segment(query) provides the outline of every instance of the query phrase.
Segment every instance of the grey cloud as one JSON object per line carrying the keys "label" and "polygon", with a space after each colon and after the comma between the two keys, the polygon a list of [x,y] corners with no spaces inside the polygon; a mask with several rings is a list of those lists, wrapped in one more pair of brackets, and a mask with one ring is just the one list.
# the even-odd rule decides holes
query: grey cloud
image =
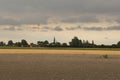
{"label": "grey cloud", "polygon": [[13,19],[5,19],[1,17],[0,18],[0,25],[16,25],[21,24],[19,22]]}
{"label": "grey cloud", "polygon": [[[98,26],[94,27],[83,27],[79,26],[73,27],[67,27],[63,28],[60,26],[51,27],[47,26],[42,27],[38,26],[39,27],[32,27],[29,29],[29,27],[26,27],[27,30],[36,30],[40,30],[44,32],[49,31],[58,31],[59,32],[60,31],[69,30],[73,31],[78,30],[93,31],[114,31],[112,30],[116,31],[119,31],[120,30],[120,26],[116,26],[106,27],[96,27]],[[24,30],[24,27],[16,26],[11,26],[3,28],[3,30],[14,31],[19,31]]]}
{"label": "grey cloud", "polygon": [[114,26],[106,28],[106,30],[120,30],[120,26]]}
{"label": "grey cloud", "polygon": [[62,28],[61,26],[51,27],[45,26],[41,28],[39,27],[34,27],[34,29],[41,29],[43,31],[64,31],[64,29],[67,30],[72,30],[70,31],[75,30],[79,30],[92,31],[110,31],[115,30],[117,30],[115,31],[120,30],[120,26],[116,26],[106,27],[96,27],[98,26],[94,27],[80,27],[82,26],[69,27]]}
{"label": "grey cloud", "polygon": [[110,27],[104,27],[106,28],[100,27],[82,27],[83,30],[96,31],[109,31],[116,30],[114,31],[120,30],[120,26],[114,26]]}
{"label": "grey cloud", "polygon": [[92,22],[96,23],[100,21],[96,18],[96,15],[92,16],[94,15],[90,16],[92,15],[86,15],[88,16],[84,16],[80,17],[80,22],[83,22],[81,23],[86,22],[84,23],[88,22],[86,23],[91,22]]}
{"label": "grey cloud", "polygon": [[36,15],[38,16],[34,15],[36,16],[31,16],[30,18],[30,16],[26,18],[22,19],[21,18],[20,24],[47,24],[47,19],[48,21],[49,17],[45,16]]}
{"label": "grey cloud", "polygon": [[63,28],[59,27],[61,26],[51,27],[45,26],[40,29],[43,31],[50,31],[48,30],[53,31],[63,31]]}
{"label": "grey cloud", "polygon": [[15,27],[11,26],[13,27],[4,28],[4,30],[15,31],[16,30]]}
{"label": "grey cloud", "polygon": [[37,27],[32,27],[32,29],[39,30],[40,29],[39,26]]}
{"label": "grey cloud", "polygon": [[81,27],[77,26],[79,27],[66,27],[66,30],[80,30],[93,31],[109,31],[116,30],[114,31],[120,30],[120,26],[116,26],[108,27],[102,28],[104,27]]}
{"label": "grey cloud", "polygon": [[63,29],[59,26],[56,27],[52,30],[59,31],[63,31]]}
{"label": "grey cloud", "polygon": [[64,19],[60,22],[69,23],[88,23],[92,22],[96,23],[100,21],[96,18],[96,16],[91,15],[87,16],[89,15],[83,15],[85,16],[75,17]]}
{"label": "grey cloud", "polygon": [[20,31],[24,30],[21,28],[16,29],[19,31]]}
{"label": "grey cloud", "polygon": [[106,30],[104,28],[100,27],[83,27],[83,30],[87,30],[94,31],[99,31]]}
{"label": "grey cloud", "polygon": [[115,22],[120,23],[120,18],[119,18],[115,20]]}
{"label": "grey cloud", "polygon": [[45,26],[40,29],[52,30],[51,29],[53,28],[46,26]]}
{"label": "grey cloud", "polygon": [[16,20],[11,18],[5,19],[1,17],[0,18],[0,25],[16,25],[29,24],[47,24],[48,17],[47,16],[45,17],[36,16],[32,17],[34,16],[29,17],[31,16],[18,20]]}
{"label": "grey cloud", "polygon": [[7,27],[3,28],[3,30],[14,31],[19,31],[24,30],[22,28],[13,26],[9,26],[11,27]]}
{"label": "grey cloud", "polygon": [[[20,21],[15,21],[11,19],[7,20],[9,21],[1,19],[1,24],[37,24],[41,23],[46,24],[48,19],[49,19],[48,16],[51,18],[52,17],[61,17],[63,20],[63,22],[94,22],[98,21],[93,17],[92,19],[91,15],[97,16],[107,14],[105,15],[115,16],[117,15],[119,19],[120,17],[120,9],[119,11],[120,5],[119,6],[120,0],[87,0],[28,0],[30,1],[24,0],[0,0],[0,15],[3,16],[12,16],[16,17],[20,19]],[[69,16],[74,16],[74,15],[78,16],[83,15],[83,18],[79,19],[80,18],[69,18]],[[86,16],[87,14],[87,18]]]}
{"label": "grey cloud", "polygon": [[81,29],[81,26],[76,26],[78,27],[66,27],[66,30],[77,30]]}

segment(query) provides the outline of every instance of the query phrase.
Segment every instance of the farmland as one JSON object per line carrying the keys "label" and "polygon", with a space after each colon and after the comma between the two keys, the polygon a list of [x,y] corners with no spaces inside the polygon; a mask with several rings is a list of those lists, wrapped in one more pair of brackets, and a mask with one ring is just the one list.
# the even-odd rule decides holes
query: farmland
{"label": "farmland", "polygon": [[[42,50],[36,49],[0,49],[0,80],[119,80],[120,78],[120,69],[119,71],[120,63],[120,51],[118,50],[73,50],[65,50],[43,49]],[[108,55],[107,59],[103,57],[103,55]]]}

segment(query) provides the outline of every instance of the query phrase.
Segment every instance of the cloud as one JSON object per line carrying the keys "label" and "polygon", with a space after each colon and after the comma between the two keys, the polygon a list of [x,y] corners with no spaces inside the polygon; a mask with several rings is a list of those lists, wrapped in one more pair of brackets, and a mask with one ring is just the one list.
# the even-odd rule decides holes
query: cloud
{"label": "cloud", "polygon": [[109,31],[116,30],[114,31],[118,30],[116,31],[120,30],[120,26],[113,26],[109,27],[104,27],[106,28],[102,27],[82,27],[83,30],[94,31]]}
{"label": "cloud", "polygon": [[81,29],[81,26],[76,26],[78,27],[66,27],[66,30],[77,30]]}
{"label": "cloud", "polygon": [[95,23],[99,22],[99,19],[95,18],[97,17],[93,15],[84,15],[82,16],[70,17],[65,19],[63,18],[64,19],[60,22],[67,23]]}
{"label": "cloud", "polygon": [[42,27],[41,30],[44,31],[63,31],[63,28],[59,27],[61,26],[52,27],[44,26],[46,27]]}
{"label": "cloud", "polygon": [[106,30],[104,28],[100,27],[84,27],[81,29],[91,31],[99,31]]}
{"label": "cloud", "polygon": [[3,29],[5,30],[14,31],[16,30],[15,27],[11,26],[13,27],[9,27]]}
{"label": "cloud", "polygon": [[[49,31],[56,31],[73,30],[77,30],[96,31],[120,30],[119,25],[113,25],[119,23],[120,25],[120,20],[119,22],[120,16],[120,9],[119,11],[120,5],[119,6],[120,0],[109,0],[109,3],[108,0],[28,0],[30,1],[22,0],[0,0],[0,25],[12,25],[12,27],[5,27],[4,30],[8,30],[12,31],[19,30],[30,30]],[[52,25],[50,24],[56,24],[54,25],[50,26]],[[22,25],[26,25],[26,26],[20,26]],[[18,27],[13,27],[13,26],[17,26]],[[31,24],[32,26],[32,27],[30,26]],[[61,25],[64,24],[66,25]],[[73,25],[68,25],[71,24]],[[91,25],[94,24],[96,25]],[[41,26],[42,24],[42,28]],[[104,17],[101,17],[102,16]],[[59,25],[61,26],[58,26]],[[27,28],[26,27],[27,25]]]}
{"label": "cloud", "polygon": [[78,26],[76,27],[66,27],[66,30],[79,30],[92,31],[111,31],[115,30],[116,31],[120,30],[120,26],[116,26],[106,27],[82,27]]}
{"label": "cloud", "polygon": [[63,29],[59,26],[57,26],[52,30],[57,31],[63,31]]}
{"label": "cloud", "polygon": [[[44,31],[42,32],[51,31],[63,31],[65,29],[61,28],[61,26],[50,27],[48,26],[42,26],[40,27],[39,25],[37,26],[38,25],[34,26],[33,25],[32,29],[37,30]],[[29,28],[29,27],[28,26],[28,28]]]}
{"label": "cloud", "polygon": [[7,19],[3,18],[0,18],[0,24],[13,24],[11,25],[15,24],[19,25],[24,24],[48,24],[48,20],[53,18],[55,17],[60,19],[57,20],[62,19],[59,21],[67,23],[74,23],[78,22],[84,23],[93,22],[97,22],[99,21],[95,18],[101,15],[107,15],[108,17],[111,16],[115,17],[120,18],[120,9],[119,11],[120,5],[119,6],[120,0],[109,0],[109,3],[108,0],[74,0],[33,0],[29,0],[29,2],[25,0],[0,0],[0,16],[3,17],[7,17]]}
{"label": "cloud", "polygon": [[84,31],[85,30],[98,31],[109,31],[116,30],[114,31],[119,30],[120,30],[120,26],[113,26],[104,28],[100,27],[93,27],[87,28],[89,27],[84,27]]}
{"label": "cloud", "polygon": [[7,26],[0,26],[0,29],[4,30],[13,31],[20,31],[24,30],[37,31],[41,31],[45,32],[50,31],[59,31],[57,32],[66,30],[71,31],[69,30],[73,31],[78,30],[93,31],[114,31],[112,30],[117,31],[119,31],[120,30],[120,26],[115,26],[101,27],[96,26],[94,27],[89,27],[88,25],[88,27],[77,25],[79,26],[69,27],[58,26],[54,26],[50,27],[52,26],[47,26],[33,25],[26,25],[16,26],[10,25],[12,26],[9,25],[5,25]]}
{"label": "cloud", "polygon": [[106,30],[120,30],[120,26],[113,26],[111,27],[107,27]]}
{"label": "cloud", "polygon": [[46,26],[44,26],[40,29],[51,30],[53,28]]}
{"label": "cloud", "polygon": [[5,18],[7,17],[3,18],[5,17],[0,17],[0,25],[16,25],[20,24],[19,21],[13,18]]}
{"label": "cloud", "polygon": [[9,27],[4,27],[3,30],[14,31],[19,31],[24,30],[22,28],[14,26],[7,26]]}

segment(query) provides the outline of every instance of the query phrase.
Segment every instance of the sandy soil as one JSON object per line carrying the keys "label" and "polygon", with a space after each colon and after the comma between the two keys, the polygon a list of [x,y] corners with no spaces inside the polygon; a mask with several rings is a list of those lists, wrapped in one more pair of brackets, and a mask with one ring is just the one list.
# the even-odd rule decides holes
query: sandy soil
{"label": "sandy soil", "polygon": [[107,59],[104,59],[99,56],[101,55],[92,55],[86,54],[88,55],[75,54],[77,55],[71,54],[33,54],[0,54],[0,80],[120,80],[120,56],[112,55]]}
{"label": "sandy soil", "polygon": [[96,54],[100,55],[103,54],[116,55],[120,55],[120,51],[113,51],[99,50],[36,50],[32,49],[34,50],[26,49],[0,49],[0,54]]}
{"label": "sandy soil", "polygon": [[[4,49],[6,50],[0,50],[0,80],[120,80],[120,51],[109,51],[87,50],[15,50],[10,50]],[[105,54],[109,54],[107,59],[103,58],[102,55]]]}

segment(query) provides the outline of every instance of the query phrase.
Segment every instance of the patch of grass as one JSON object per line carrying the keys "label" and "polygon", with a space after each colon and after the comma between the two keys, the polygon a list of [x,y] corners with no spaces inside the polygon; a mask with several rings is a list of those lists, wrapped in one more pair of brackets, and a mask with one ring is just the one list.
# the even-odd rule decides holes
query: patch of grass
{"label": "patch of grass", "polygon": [[34,49],[47,50],[99,50],[103,51],[101,50],[108,51],[120,51],[120,48],[78,48],[64,47],[11,47],[7,46],[1,47],[0,45],[0,49]]}
{"label": "patch of grass", "polygon": [[106,54],[101,56],[105,59],[108,59],[108,55]]}

